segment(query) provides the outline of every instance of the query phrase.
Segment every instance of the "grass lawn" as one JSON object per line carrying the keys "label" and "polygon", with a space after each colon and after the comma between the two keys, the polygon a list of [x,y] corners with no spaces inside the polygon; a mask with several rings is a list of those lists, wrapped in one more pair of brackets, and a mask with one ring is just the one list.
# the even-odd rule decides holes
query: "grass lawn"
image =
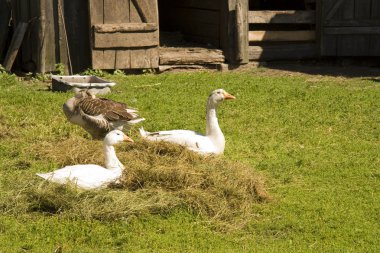
{"label": "grass lawn", "polygon": [[[147,130],[190,129],[205,132],[205,104],[208,93],[217,88],[223,88],[235,96],[237,100],[225,102],[218,110],[218,119],[227,141],[224,159],[229,162],[243,163],[259,173],[266,179],[265,187],[274,200],[255,205],[254,213],[244,228],[225,231],[216,229],[201,216],[181,209],[163,213],[132,215],[125,219],[106,220],[91,218],[76,218],[67,214],[49,214],[20,209],[24,200],[15,194],[20,187],[31,187],[41,181],[34,174],[39,171],[50,171],[62,165],[53,159],[46,159],[33,151],[35,146],[63,142],[68,138],[79,137],[90,138],[83,130],[67,122],[61,109],[63,103],[73,93],[54,93],[48,90],[48,84],[36,80],[22,81],[11,75],[0,74],[0,252],[52,252],[61,245],[63,252],[380,252],[380,83],[378,78],[340,77],[277,72],[263,67],[240,72],[218,73],[205,72],[134,75],[107,75],[106,78],[117,82],[113,93],[105,97],[124,102],[139,109],[140,113],[147,120],[141,124]],[[131,137],[138,141],[137,126],[130,133]],[[13,197],[15,203],[8,204]]]}

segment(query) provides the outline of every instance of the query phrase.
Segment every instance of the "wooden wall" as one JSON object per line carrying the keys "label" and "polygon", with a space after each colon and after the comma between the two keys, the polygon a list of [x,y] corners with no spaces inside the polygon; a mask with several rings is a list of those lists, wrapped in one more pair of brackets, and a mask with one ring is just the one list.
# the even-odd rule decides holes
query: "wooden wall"
{"label": "wooden wall", "polygon": [[159,9],[160,29],[170,31],[181,31],[185,38],[192,41],[208,44],[211,44],[216,47],[220,48],[220,23],[221,15],[220,17],[221,1],[219,0],[184,0],[180,1],[172,0],[158,0],[159,4]]}
{"label": "wooden wall", "polygon": [[322,56],[380,56],[380,0],[323,0],[322,27],[322,41],[321,52]]}

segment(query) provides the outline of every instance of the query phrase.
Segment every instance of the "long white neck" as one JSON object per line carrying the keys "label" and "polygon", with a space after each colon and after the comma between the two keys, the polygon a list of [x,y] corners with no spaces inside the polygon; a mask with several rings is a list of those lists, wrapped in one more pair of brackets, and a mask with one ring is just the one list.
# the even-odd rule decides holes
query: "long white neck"
{"label": "long white neck", "polygon": [[223,152],[225,145],[225,139],[223,134],[218,123],[218,121],[216,113],[217,106],[213,103],[210,101],[207,102],[206,113],[206,136],[210,138],[213,143]]}
{"label": "long white neck", "polygon": [[121,162],[117,158],[115,150],[113,146],[104,144],[105,163],[106,168],[112,170],[119,172],[123,171],[124,167]]}

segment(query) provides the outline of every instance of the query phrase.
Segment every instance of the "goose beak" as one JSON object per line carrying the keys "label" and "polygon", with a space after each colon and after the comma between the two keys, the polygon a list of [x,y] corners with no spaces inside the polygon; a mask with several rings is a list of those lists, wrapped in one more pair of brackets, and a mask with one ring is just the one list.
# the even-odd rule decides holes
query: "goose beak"
{"label": "goose beak", "polygon": [[126,135],[124,135],[123,141],[128,142],[132,142],[133,143],[134,142],[133,139],[132,139]]}
{"label": "goose beak", "polygon": [[235,99],[235,96],[232,95],[227,92],[224,92],[223,96],[224,94],[224,99],[227,100],[231,99]]}

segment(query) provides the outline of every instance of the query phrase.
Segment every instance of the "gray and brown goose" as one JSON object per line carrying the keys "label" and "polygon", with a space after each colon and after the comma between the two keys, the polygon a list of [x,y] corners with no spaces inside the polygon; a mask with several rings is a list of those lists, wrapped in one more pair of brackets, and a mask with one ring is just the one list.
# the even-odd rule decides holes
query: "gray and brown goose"
{"label": "gray and brown goose", "polygon": [[130,108],[124,103],[114,101],[104,98],[99,98],[87,91],[79,91],[76,95],[65,102],[63,106],[63,110],[67,118],[71,123],[79,125],[87,131],[95,139],[103,139],[107,133],[115,129],[122,130],[124,125],[129,126],[135,124],[144,120],[144,119],[139,116],[136,109]]}

